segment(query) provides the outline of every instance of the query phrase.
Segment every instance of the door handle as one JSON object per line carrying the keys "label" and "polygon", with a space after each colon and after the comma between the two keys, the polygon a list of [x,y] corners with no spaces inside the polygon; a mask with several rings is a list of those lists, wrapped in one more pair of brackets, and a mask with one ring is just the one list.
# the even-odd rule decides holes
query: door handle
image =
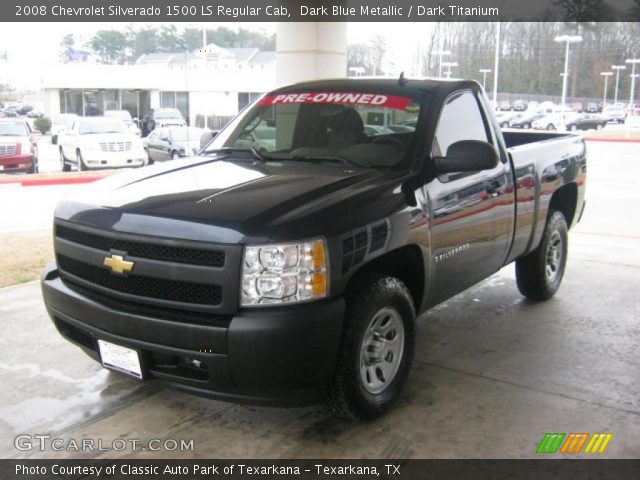
{"label": "door handle", "polygon": [[487,185],[486,190],[486,191],[490,196],[495,198],[496,197],[500,195],[501,195],[501,184],[497,181],[492,181],[491,183]]}

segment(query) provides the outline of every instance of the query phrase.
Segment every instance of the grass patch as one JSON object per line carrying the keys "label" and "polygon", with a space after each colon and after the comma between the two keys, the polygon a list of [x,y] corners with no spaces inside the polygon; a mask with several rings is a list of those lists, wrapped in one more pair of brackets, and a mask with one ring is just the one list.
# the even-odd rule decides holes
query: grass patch
{"label": "grass patch", "polygon": [[46,263],[54,258],[52,234],[51,230],[5,234],[0,234],[0,287],[24,283],[38,279]]}

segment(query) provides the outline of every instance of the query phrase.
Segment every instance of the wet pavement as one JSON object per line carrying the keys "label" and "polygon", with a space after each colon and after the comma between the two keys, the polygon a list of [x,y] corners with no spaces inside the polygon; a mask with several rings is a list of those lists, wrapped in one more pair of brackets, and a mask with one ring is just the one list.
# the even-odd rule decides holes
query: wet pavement
{"label": "wet pavement", "polygon": [[[423,315],[418,321],[416,358],[407,387],[395,409],[376,422],[359,424],[333,419],[318,407],[281,409],[240,406],[191,396],[150,383],[141,384],[106,371],[59,336],[45,313],[37,283],[0,289],[0,320],[3,330],[0,345],[0,458],[50,457],[116,458],[120,457],[225,458],[355,458],[359,457],[406,458],[532,458],[544,432],[613,432],[613,437],[603,458],[637,458],[640,451],[640,298],[640,236],[638,180],[640,176],[640,144],[590,143],[587,211],[581,224],[570,235],[570,255],[563,287],[550,302],[534,303],[523,299],[516,290],[512,265],[492,277]],[[113,440],[184,440],[194,447],[185,451],[173,450],[171,441],[163,451],[134,451],[129,441],[126,449],[75,451],[69,441],[101,440],[103,448],[122,446]],[[61,440],[62,451],[18,450],[14,444],[17,435],[46,434]]]}

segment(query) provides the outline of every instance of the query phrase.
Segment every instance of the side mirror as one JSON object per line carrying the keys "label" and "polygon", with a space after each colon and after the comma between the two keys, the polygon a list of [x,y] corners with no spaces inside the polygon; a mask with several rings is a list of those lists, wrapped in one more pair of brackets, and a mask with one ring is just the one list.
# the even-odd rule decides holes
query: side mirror
{"label": "side mirror", "polygon": [[206,131],[204,132],[203,132],[200,138],[200,149],[202,149],[208,145],[211,141],[218,133],[218,131]]}
{"label": "side mirror", "polygon": [[445,157],[434,157],[434,162],[436,170],[439,174],[459,172],[471,172],[491,169],[497,166],[499,159],[496,149],[490,144],[486,142],[473,140],[465,140],[456,142],[449,146]]}

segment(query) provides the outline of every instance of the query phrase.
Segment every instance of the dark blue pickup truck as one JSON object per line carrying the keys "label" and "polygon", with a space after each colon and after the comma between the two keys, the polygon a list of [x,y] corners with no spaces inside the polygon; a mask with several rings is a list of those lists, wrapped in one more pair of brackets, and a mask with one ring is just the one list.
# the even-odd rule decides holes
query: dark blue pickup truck
{"label": "dark blue pickup truck", "polygon": [[270,91],[238,115],[198,156],[113,175],[62,201],[55,212],[55,260],[43,272],[42,285],[46,307],[59,332],[108,368],[141,380],[157,380],[190,392],[231,401],[286,405],[325,401],[336,414],[364,421],[382,414],[398,399],[413,359],[416,316],[515,261],[519,291],[540,301],[555,295],[561,283],[567,258],[567,230],[578,222],[584,208],[586,168],[585,144],[579,136],[550,133],[501,133],[479,85],[471,81],[401,80],[323,80]]}

